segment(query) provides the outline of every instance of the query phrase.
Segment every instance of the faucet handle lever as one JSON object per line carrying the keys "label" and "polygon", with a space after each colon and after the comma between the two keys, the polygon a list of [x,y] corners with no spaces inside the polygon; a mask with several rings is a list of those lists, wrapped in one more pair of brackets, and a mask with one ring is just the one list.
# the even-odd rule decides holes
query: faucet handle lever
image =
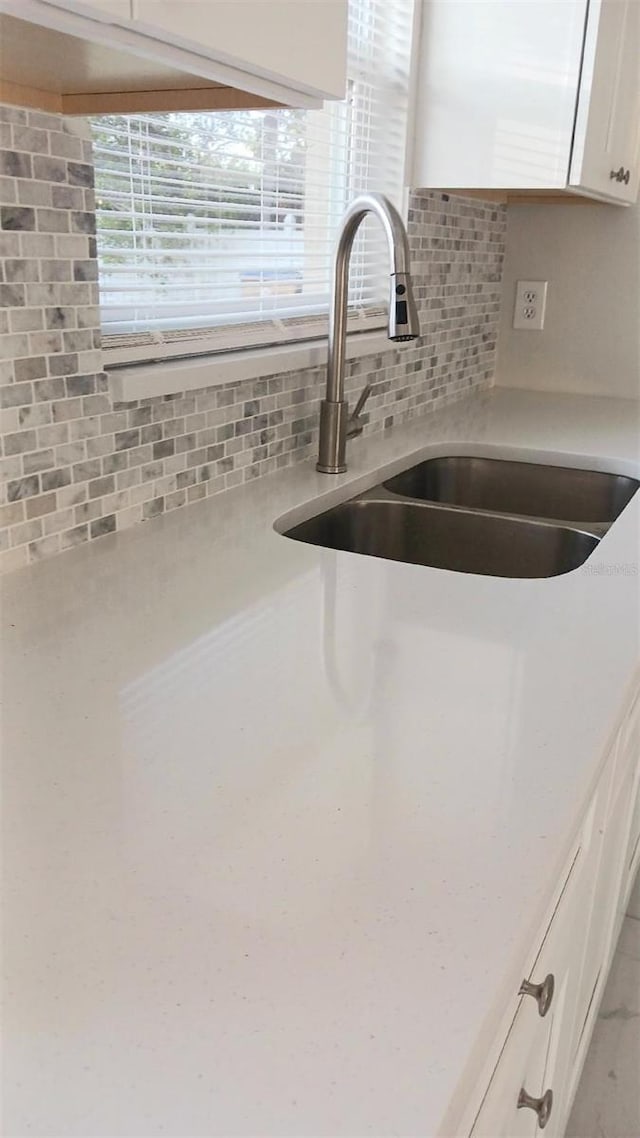
{"label": "faucet handle lever", "polygon": [[347,427],[347,437],[354,437],[362,433],[364,425],[360,421],[360,417],[370,395],[372,390],[372,384],[367,382],[359,396],[353,411],[349,417]]}
{"label": "faucet handle lever", "polygon": [[372,383],[367,381],[357,401],[353,412],[352,413],[352,418],[357,419],[362,412],[372,390]]}

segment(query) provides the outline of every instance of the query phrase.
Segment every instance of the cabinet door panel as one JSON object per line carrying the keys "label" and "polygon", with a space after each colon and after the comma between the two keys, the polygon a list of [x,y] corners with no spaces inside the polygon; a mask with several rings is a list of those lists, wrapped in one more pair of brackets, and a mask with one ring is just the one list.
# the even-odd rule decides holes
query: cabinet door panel
{"label": "cabinet door panel", "polygon": [[[635,202],[640,179],[639,158],[640,126],[640,5],[637,0],[593,0],[590,4],[570,175],[570,185],[623,202]],[[610,176],[619,171],[619,178]]]}
{"label": "cabinet door panel", "polygon": [[416,123],[415,161],[412,185],[424,187],[475,188],[564,188],[567,183],[586,9],[585,0],[528,0],[523,3],[505,0],[422,0],[422,24]]}
{"label": "cabinet door panel", "polygon": [[143,32],[166,39],[168,35],[175,44],[272,80],[336,98],[344,98],[346,86],[346,0],[245,0],[240,4],[235,0],[191,0],[187,3],[170,0],[133,0],[133,16]]}

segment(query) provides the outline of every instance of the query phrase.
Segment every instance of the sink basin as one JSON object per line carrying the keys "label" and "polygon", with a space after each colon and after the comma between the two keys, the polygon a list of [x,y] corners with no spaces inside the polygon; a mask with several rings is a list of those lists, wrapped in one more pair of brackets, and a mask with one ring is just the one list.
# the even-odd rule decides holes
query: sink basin
{"label": "sink basin", "polygon": [[416,499],[470,508],[549,519],[556,519],[587,526],[613,522],[635,494],[640,483],[632,478],[603,472],[486,458],[456,456],[430,459],[384,482],[384,487],[389,491]]}
{"label": "sink basin", "polygon": [[569,528],[525,519],[496,516],[412,502],[363,498],[341,504],[286,531],[285,536],[305,543],[393,560],[467,573],[516,578],[543,578],[566,573],[580,566],[598,544],[598,537]]}

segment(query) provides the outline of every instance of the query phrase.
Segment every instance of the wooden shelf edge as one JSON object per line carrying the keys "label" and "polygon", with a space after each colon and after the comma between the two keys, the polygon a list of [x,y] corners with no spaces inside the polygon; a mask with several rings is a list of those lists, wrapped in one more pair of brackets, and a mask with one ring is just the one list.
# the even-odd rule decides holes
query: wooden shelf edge
{"label": "wooden shelf edge", "polygon": [[169,111],[216,111],[278,107],[283,104],[231,87],[220,86],[167,90],[76,93],[66,93],[61,96],[62,112],[68,115],[128,114]]}
{"label": "wooden shelf edge", "polygon": [[63,113],[62,96],[58,93],[20,85],[0,78],[0,102],[54,113]]}
{"label": "wooden shelf edge", "polygon": [[19,85],[0,78],[0,101],[8,104],[68,115],[132,114],[149,112],[254,109],[279,107],[283,104],[234,88],[222,86],[164,90],[72,93],[60,93]]}

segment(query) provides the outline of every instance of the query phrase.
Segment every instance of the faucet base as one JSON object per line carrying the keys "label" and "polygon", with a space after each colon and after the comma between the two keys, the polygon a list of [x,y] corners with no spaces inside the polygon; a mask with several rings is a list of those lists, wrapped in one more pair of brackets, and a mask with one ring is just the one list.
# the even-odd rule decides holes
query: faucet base
{"label": "faucet base", "polygon": [[320,443],[318,459],[316,468],[319,472],[327,474],[338,474],[346,471],[346,450],[347,424],[349,415],[347,401],[322,400],[320,411]]}
{"label": "faucet base", "polygon": [[347,471],[347,465],[336,467],[331,466],[331,467],[324,466],[318,462],[316,465],[316,470],[321,473],[326,474],[339,474],[343,473]]}

